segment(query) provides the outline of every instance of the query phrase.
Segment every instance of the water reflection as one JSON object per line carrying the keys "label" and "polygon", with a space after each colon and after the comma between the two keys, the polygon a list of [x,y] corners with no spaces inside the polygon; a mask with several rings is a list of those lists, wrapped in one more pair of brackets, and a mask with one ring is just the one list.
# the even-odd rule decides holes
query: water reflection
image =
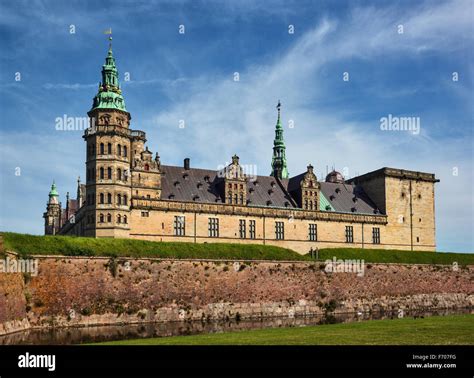
{"label": "water reflection", "polygon": [[[198,321],[182,322],[151,323],[135,325],[123,325],[101,326],[58,328],[37,330],[29,330],[8,335],[0,336],[0,345],[23,345],[28,344],[59,345],[89,343],[118,340],[141,338],[161,337],[210,333],[218,333],[234,331],[267,328],[291,327],[352,322],[365,320],[388,319],[398,318],[401,314],[394,312],[387,313],[379,312],[380,313],[348,314],[330,314],[326,316],[294,317],[295,318],[283,317],[253,320],[202,322]],[[473,314],[474,309],[405,311],[403,317],[424,317],[436,315]]]}

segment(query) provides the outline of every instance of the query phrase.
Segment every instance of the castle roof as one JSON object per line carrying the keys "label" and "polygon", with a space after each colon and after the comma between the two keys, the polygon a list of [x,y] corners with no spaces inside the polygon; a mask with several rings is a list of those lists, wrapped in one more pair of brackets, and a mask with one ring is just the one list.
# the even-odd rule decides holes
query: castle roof
{"label": "castle roof", "polygon": [[[219,171],[195,168],[186,169],[181,166],[174,166],[162,165],[162,191],[161,196],[162,200],[207,203],[224,203],[223,190],[224,179],[220,176]],[[278,180],[271,176],[257,176],[252,179],[247,180],[247,205],[253,207],[299,208],[290,193],[290,189],[300,182],[304,174],[288,179]],[[373,202],[360,187],[352,184],[321,182],[321,210],[350,213],[369,214],[375,214],[377,209]]]}

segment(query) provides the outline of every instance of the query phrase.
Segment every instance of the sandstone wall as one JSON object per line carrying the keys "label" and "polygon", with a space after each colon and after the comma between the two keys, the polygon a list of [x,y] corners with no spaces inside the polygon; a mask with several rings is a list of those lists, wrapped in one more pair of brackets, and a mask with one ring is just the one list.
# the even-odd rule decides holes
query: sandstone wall
{"label": "sandstone wall", "polygon": [[[16,321],[23,327],[63,326],[164,321],[206,320],[232,318],[255,318],[269,316],[301,316],[326,312],[387,311],[402,309],[450,308],[474,306],[473,281],[474,266],[460,267],[456,272],[449,266],[382,264],[366,264],[365,275],[359,278],[355,273],[326,273],[322,263],[269,262],[234,262],[185,260],[84,258],[75,257],[40,257],[39,274],[24,282],[23,275],[0,274],[0,323]],[[10,332],[12,328],[0,327],[0,333]]]}

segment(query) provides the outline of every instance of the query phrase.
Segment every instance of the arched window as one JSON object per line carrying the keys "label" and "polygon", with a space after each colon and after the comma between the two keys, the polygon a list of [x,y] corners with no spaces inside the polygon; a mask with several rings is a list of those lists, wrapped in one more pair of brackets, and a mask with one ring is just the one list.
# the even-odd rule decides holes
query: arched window
{"label": "arched window", "polygon": [[309,201],[309,204],[310,210],[313,210],[313,201]]}
{"label": "arched window", "polygon": [[128,198],[127,195],[124,195],[123,198],[123,203],[124,205],[128,205],[127,200],[128,202]]}
{"label": "arched window", "polygon": [[117,170],[117,180],[122,180],[122,171],[119,167]]}
{"label": "arched window", "polygon": [[121,194],[118,194],[117,197],[117,201],[118,205],[121,205],[122,203],[122,198]]}
{"label": "arched window", "polygon": [[147,164],[145,164],[144,168],[147,172],[149,169],[149,165]]}
{"label": "arched window", "polygon": [[307,209],[308,209],[308,200],[305,200],[304,208]]}
{"label": "arched window", "polygon": [[100,179],[104,179],[104,168],[102,167],[100,167]]}
{"label": "arched window", "polygon": [[234,197],[234,203],[237,204],[238,204],[238,194],[235,194]]}
{"label": "arched window", "polygon": [[120,157],[122,154],[122,146],[119,144],[118,144],[117,149],[117,153]]}
{"label": "arched window", "polygon": [[100,223],[104,223],[104,216],[105,215],[101,214],[99,216],[99,221]]}
{"label": "arched window", "polygon": [[103,156],[104,152],[104,143],[100,143],[100,154],[102,154]]}
{"label": "arched window", "polygon": [[107,169],[107,173],[108,179],[112,179],[112,168],[108,167]]}
{"label": "arched window", "polygon": [[127,224],[127,217],[125,214],[123,218],[123,223],[126,224]]}
{"label": "arched window", "polygon": [[104,204],[104,194],[102,193],[101,192],[99,196],[100,196],[99,202],[100,204]]}
{"label": "arched window", "polygon": [[120,225],[121,221],[121,215],[119,215],[121,214],[117,215],[117,223],[119,223]]}
{"label": "arched window", "polygon": [[107,195],[107,202],[108,204],[112,204],[112,196],[109,192]]}
{"label": "arched window", "polygon": [[244,202],[244,197],[242,193],[240,196],[240,204],[243,204]]}
{"label": "arched window", "polygon": [[123,156],[126,157],[127,157],[127,146],[123,146]]}
{"label": "arched window", "polygon": [[229,194],[228,199],[229,204],[233,203],[232,202],[232,194]]}
{"label": "arched window", "polygon": [[107,148],[109,156],[111,153],[112,155],[112,144],[110,143],[108,143]]}
{"label": "arched window", "polygon": [[108,213],[107,216],[107,222],[112,222],[112,217],[110,213]]}

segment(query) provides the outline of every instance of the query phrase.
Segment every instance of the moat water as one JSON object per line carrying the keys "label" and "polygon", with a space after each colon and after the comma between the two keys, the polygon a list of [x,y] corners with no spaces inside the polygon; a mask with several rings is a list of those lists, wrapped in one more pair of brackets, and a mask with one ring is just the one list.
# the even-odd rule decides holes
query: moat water
{"label": "moat water", "polygon": [[0,336],[0,345],[66,345],[132,339],[190,335],[212,333],[217,333],[266,328],[301,327],[316,325],[355,322],[367,320],[390,319],[396,319],[402,316],[406,318],[415,317],[443,316],[461,314],[474,314],[474,308],[462,309],[410,311],[406,311],[402,314],[396,313],[387,313],[341,314],[322,316],[294,317],[295,318],[284,317],[233,321],[219,321],[203,322],[199,321],[179,322],[168,322],[137,324],[58,328],[29,330],[7,335]]}

